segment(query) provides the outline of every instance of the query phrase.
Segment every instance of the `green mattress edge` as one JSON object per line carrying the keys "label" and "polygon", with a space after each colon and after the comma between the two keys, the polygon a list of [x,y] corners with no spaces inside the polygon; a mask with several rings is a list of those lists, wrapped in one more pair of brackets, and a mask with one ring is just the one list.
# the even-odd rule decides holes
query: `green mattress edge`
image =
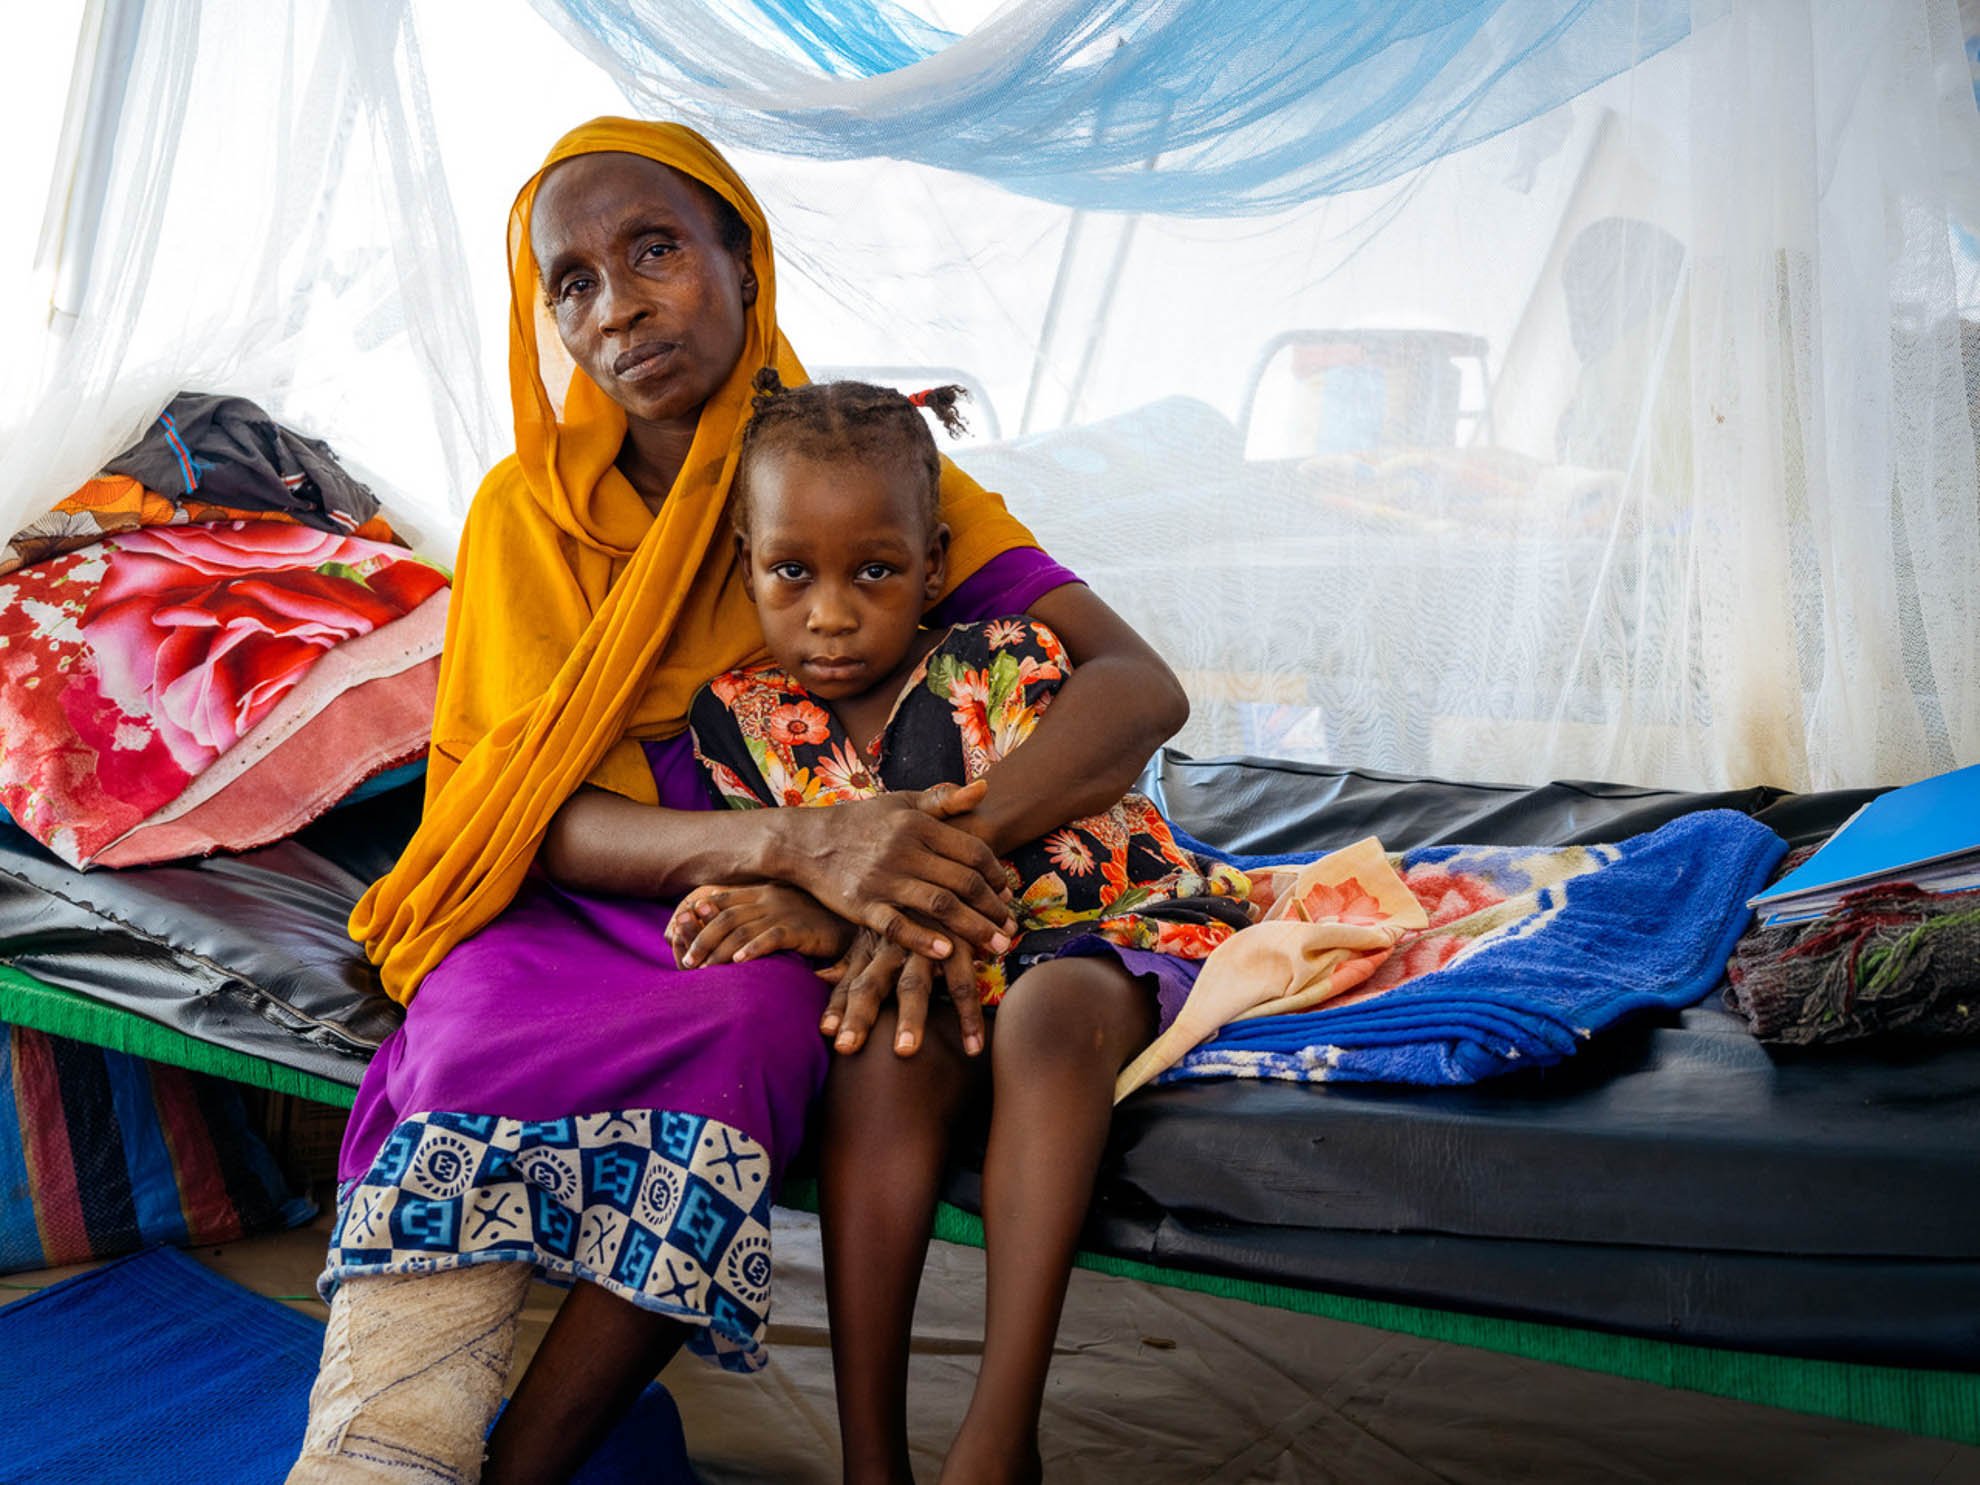
{"label": "green mattress edge", "polygon": [[198,1039],[120,1007],[97,1001],[82,993],[54,986],[10,965],[0,964],[0,1018],[3,1022],[348,1110],[354,1102],[356,1090],[330,1080]]}
{"label": "green mattress edge", "polygon": [[[1971,1444],[1980,1444],[1980,1374],[1870,1365],[1717,1349],[1546,1324],[1412,1306],[1174,1268],[1082,1251],[1075,1264],[1087,1270],[1334,1320],[1741,1401]],[[981,1248],[985,1240],[981,1218],[945,1202],[937,1211],[934,1235],[944,1241]],[[779,1203],[811,1212],[818,1208],[815,1182],[792,1181]]]}

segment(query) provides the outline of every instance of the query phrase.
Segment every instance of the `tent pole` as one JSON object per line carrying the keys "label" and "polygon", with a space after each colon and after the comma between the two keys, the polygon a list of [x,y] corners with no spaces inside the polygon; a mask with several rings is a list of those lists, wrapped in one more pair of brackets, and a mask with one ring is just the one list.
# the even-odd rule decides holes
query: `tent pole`
{"label": "tent pole", "polygon": [[1030,433],[1047,360],[1069,280],[1072,260],[1086,212],[1076,207],[1071,216],[1034,354],[1033,366],[1020,418],[1018,432],[1020,436]]}
{"label": "tent pole", "polygon": [[[1084,389],[1098,352],[1110,310],[1128,259],[1138,227],[1144,213],[1136,212],[1128,217],[1122,229],[1110,269],[1101,289],[1100,301],[1089,323],[1087,340],[1068,392],[1063,422],[1068,425],[1077,421]],[[1156,147],[1143,166],[1144,171],[1153,171],[1159,163],[1174,110],[1174,98],[1165,98]]]}
{"label": "tent pole", "polygon": [[[1022,436],[1031,432],[1047,361],[1071,275],[1073,260],[1087,212],[1084,208],[1074,208],[1071,216],[1034,354],[1032,371],[1021,413],[1018,432]],[[1106,103],[1103,97],[1096,106],[1091,138],[1096,144],[1105,138],[1108,121]],[[1119,57],[1120,49],[1117,45],[1115,59]]]}
{"label": "tent pole", "polygon": [[97,0],[101,17],[84,95],[70,97],[70,108],[83,108],[82,130],[68,189],[51,202],[51,220],[58,201],[61,216],[50,317],[58,329],[69,327],[80,313],[88,287],[112,168],[115,144],[147,0]]}

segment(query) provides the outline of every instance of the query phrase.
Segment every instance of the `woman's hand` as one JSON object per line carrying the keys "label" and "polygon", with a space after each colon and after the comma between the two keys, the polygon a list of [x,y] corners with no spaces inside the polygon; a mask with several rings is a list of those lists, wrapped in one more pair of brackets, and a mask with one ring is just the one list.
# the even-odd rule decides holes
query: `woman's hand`
{"label": "woman's hand", "polygon": [[824,908],[804,890],[778,883],[699,887],[678,905],[665,933],[678,964],[685,969],[756,959],[772,953],[789,951],[815,958],[835,959],[845,954],[854,934],[853,926]]}
{"label": "woman's hand", "polygon": [[880,1008],[891,993],[897,999],[896,1055],[913,1056],[923,1041],[932,988],[938,973],[959,1017],[965,1054],[976,1057],[984,1047],[984,1021],[973,956],[963,947],[938,964],[909,951],[869,930],[859,930],[839,962],[819,972],[835,988],[819,1027],[841,1055],[857,1052],[863,1045]]}
{"label": "woman's hand", "polygon": [[993,849],[967,830],[945,822],[968,814],[982,798],[985,784],[980,780],[965,786],[943,785],[824,808],[769,811],[782,835],[781,869],[770,874],[802,887],[829,911],[869,930],[911,954],[945,962],[966,956],[968,947],[992,956],[1006,951],[1017,926],[1009,906],[1009,877]]}

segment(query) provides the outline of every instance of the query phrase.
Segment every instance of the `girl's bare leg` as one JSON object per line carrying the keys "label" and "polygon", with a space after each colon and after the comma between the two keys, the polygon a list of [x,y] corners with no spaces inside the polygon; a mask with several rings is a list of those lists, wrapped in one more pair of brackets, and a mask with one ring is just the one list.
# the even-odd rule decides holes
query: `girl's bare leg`
{"label": "girl's bare leg", "polygon": [[951,1014],[931,1014],[922,1048],[909,1059],[892,1051],[895,1025],[892,1005],[883,1010],[859,1053],[835,1057],[825,1087],[821,1161],[821,1227],[844,1478],[859,1485],[899,1485],[912,1481],[906,1425],[906,1385],[913,1314],[953,1124],[979,1074],[962,1050],[958,1022]]}
{"label": "girl's bare leg", "polygon": [[489,1440],[488,1461],[482,1476],[484,1485],[549,1485],[566,1480],[589,1456],[688,1337],[688,1325],[641,1308],[595,1284],[580,1281],[568,1293]]}
{"label": "girl's bare leg", "polygon": [[985,1344],[976,1390],[940,1477],[953,1485],[1040,1479],[1038,1424],[1045,1381],[1076,1247],[1111,1122],[1113,1087],[1118,1070],[1154,1035],[1155,999],[1112,957],[1058,959],[1035,967],[1017,981],[998,1008],[994,1037],[992,1125],[982,1184],[988,1267]]}

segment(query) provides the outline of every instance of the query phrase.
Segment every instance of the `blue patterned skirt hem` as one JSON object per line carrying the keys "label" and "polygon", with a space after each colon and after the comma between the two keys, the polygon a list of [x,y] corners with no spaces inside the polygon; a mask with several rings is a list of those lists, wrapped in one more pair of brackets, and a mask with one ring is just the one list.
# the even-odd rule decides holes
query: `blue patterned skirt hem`
{"label": "blue patterned skirt hem", "polygon": [[358,1275],[433,1272],[485,1262],[527,1262],[550,1283],[594,1282],[640,1307],[695,1327],[688,1348],[730,1371],[754,1371],[766,1363],[764,1336],[770,1300],[770,1158],[761,1145],[727,1124],[700,1115],[658,1110],[619,1110],[542,1122],[446,1112],[413,1115],[396,1126],[369,1170],[340,1188],[338,1219],[318,1291],[328,1301],[344,1278]]}

